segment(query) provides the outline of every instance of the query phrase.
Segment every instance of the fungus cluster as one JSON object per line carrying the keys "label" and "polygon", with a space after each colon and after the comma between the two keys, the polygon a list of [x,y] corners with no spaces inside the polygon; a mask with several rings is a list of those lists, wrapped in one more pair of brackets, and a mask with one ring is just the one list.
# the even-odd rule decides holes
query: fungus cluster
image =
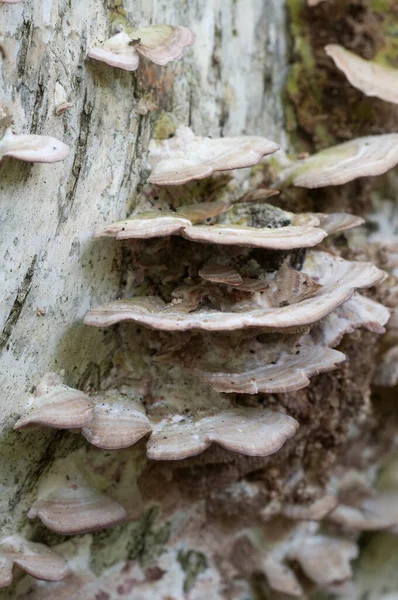
{"label": "fungus cluster", "polygon": [[[345,359],[344,353],[334,349],[345,334],[361,327],[382,334],[390,311],[356,291],[382,282],[386,274],[371,263],[348,261],[319,245],[330,237],[362,224],[362,220],[347,214],[293,213],[266,202],[271,195],[265,191],[248,201],[247,194],[239,201],[218,200],[141,213],[103,228],[96,234],[129,243],[132,257],[130,280],[135,294],[134,276],[151,282],[152,293],[137,294],[90,310],[85,319],[87,325],[104,327],[127,321],[148,327],[150,351],[145,378],[132,386],[116,380],[110,388],[87,395],[66,386],[53,375],[47,375],[27,403],[26,410],[14,427],[18,430],[40,425],[77,429],[92,446],[109,451],[145,444],[147,457],[153,461],[182,462],[214,446],[243,456],[264,458],[281,449],[299,430],[299,423],[285,411],[259,403],[249,406],[241,399],[258,394],[291,393],[309,385],[311,376],[337,368]],[[301,584],[287,564],[296,562],[316,586],[332,592],[351,578],[350,562],[357,554],[357,544],[331,536],[321,536],[313,525],[298,537],[298,544],[284,543],[284,555],[262,557],[262,567],[272,589],[296,596],[302,594]],[[39,517],[51,530],[68,535],[110,526],[129,519],[126,508],[79,477],[66,480],[62,475],[43,486],[27,517]],[[186,183],[221,170],[253,165],[277,146],[260,138],[201,139],[188,132],[198,159],[184,160],[188,148],[173,140],[151,146],[150,161],[167,179],[157,179],[156,185]],[[279,512],[290,523],[336,521],[344,508],[333,493],[307,507],[288,503]],[[195,397],[183,391],[196,389]]]}
{"label": "fungus cluster", "polygon": [[182,26],[160,25],[154,25],[120,32],[111,38],[105,41],[102,48],[96,47],[89,52],[88,57],[103,62],[111,66],[130,71],[134,71],[139,67],[140,55],[155,64],[163,66],[172,61],[182,59],[186,47],[194,45],[195,35],[187,28]]}
{"label": "fungus cluster", "polygon": [[[197,464],[206,464],[206,451],[235,453],[241,467],[253,459],[263,459],[293,443],[301,424],[289,414],[288,404],[273,402],[265,394],[290,394],[308,386],[313,376],[336,369],[347,357],[336,348],[345,334],[362,327],[381,335],[390,315],[387,308],[357,292],[382,282],[386,274],[371,263],[342,259],[330,238],[363,224],[361,219],[346,213],[294,213],[263,201],[274,195],[272,190],[258,190],[237,200],[221,199],[154,209],[106,226],[95,235],[124,241],[130,252],[126,297],[89,310],[85,318],[86,326],[105,327],[127,322],[146,327],[145,372],[139,378],[127,367],[132,329],[122,328],[120,349],[110,379],[102,389],[85,393],[64,384],[60,376],[47,373],[28,400],[14,428],[23,431],[41,426],[78,431],[94,447],[108,451],[145,447],[146,456],[171,487],[174,467],[205,452]],[[345,592],[352,578],[351,562],[358,556],[357,532],[384,529],[397,532],[396,494],[370,492],[352,498],[336,475],[335,486],[308,503],[287,502],[275,508],[283,523],[275,538],[266,538],[270,507],[256,511],[261,524],[244,535],[236,531],[227,539],[232,549],[231,561],[245,578],[263,572],[271,590],[297,598],[304,594],[303,574],[315,587],[332,594]],[[36,498],[26,516],[60,535],[76,535],[132,521],[131,499],[117,499],[122,474],[115,475],[112,490],[99,488],[74,461],[67,461],[57,472],[41,477]],[[188,127],[180,126],[169,140],[151,142],[149,149],[150,183],[155,186],[179,186],[210,177],[215,173],[254,166],[280,148],[264,137],[206,138],[196,136]],[[384,173],[398,163],[397,133],[355,139],[292,164],[281,173],[277,184],[314,188],[343,184],[356,178]],[[140,55],[160,66],[181,58],[195,36],[183,26],[153,26],[121,32],[88,54],[92,58],[132,72],[138,67]],[[63,557],[48,548],[16,536],[0,541],[0,586],[11,583],[13,564],[38,578],[59,582],[70,572]],[[31,162],[54,162],[66,158],[69,149],[56,139],[42,136],[17,136],[8,128],[0,143],[0,158],[8,156]],[[393,75],[354,59],[339,48],[328,47],[328,52],[360,90],[394,102]],[[174,490],[176,496],[183,506],[182,490]],[[349,541],[343,537],[345,529],[354,534]],[[323,0],[308,0],[311,7]],[[321,525],[332,528],[323,533]]]}

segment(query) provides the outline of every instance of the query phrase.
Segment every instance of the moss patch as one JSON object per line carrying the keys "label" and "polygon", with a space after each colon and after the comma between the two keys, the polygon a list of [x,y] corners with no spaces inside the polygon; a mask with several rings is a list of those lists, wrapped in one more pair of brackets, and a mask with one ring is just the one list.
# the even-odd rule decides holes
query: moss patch
{"label": "moss patch", "polygon": [[393,67],[398,67],[398,2],[394,0],[335,0],[330,3],[322,3],[317,7],[309,8],[305,0],[288,0],[289,26],[291,37],[290,68],[287,84],[287,96],[286,119],[288,131],[297,151],[314,151],[354,137],[396,131],[398,124],[398,107],[374,98],[368,98],[351,86],[343,75],[325,53],[324,46],[330,43],[337,43],[365,58]]}
{"label": "moss patch", "polygon": [[183,551],[185,550],[180,550],[177,555],[177,559],[181,566],[185,574],[184,587],[184,592],[189,592],[194,586],[198,576],[208,568],[206,557],[204,554],[193,550]]}

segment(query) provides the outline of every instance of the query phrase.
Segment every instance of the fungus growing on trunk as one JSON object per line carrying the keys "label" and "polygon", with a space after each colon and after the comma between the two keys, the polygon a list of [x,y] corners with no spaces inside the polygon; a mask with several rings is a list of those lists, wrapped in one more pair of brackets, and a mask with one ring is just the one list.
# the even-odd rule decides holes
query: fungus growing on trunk
{"label": "fungus growing on trunk", "polygon": [[178,460],[201,453],[213,443],[234,452],[251,456],[266,456],[279,450],[288,438],[293,437],[298,427],[298,423],[293,418],[286,415],[263,409],[235,408],[201,416],[200,412],[196,418],[181,417],[171,422],[163,421],[153,426],[153,432],[147,446],[147,453],[149,458],[157,460]]}
{"label": "fungus growing on trunk", "polygon": [[398,70],[384,66],[360,57],[337,44],[330,44],[325,47],[326,54],[333,60],[337,68],[344,73],[351,85],[363,92],[366,96],[377,97],[385,101],[398,104]]}
{"label": "fungus growing on trunk", "polygon": [[106,41],[102,48],[94,48],[87,54],[90,58],[104,62],[109,65],[129,71],[133,71],[138,68],[140,54],[155,64],[164,66],[171,61],[182,59],[186,48],[193,45],[195,41],[195,35],[187,28],[182,26],[154,25],[119,33]]}
{"label": "fungus growing on trunk", "polygon": [[286,440],[294,435],[299,424],[289,416],[268,410],[243,408],[224,409],[210,411],[203,408],[196,409],[192,407],[190,414],[178,415],[171,405],[164,415],[158,415],[156,410],[151,414],[146,415],[142,405],[132,399],[115,396],[113,402],[104,403],[100,397],[93,423],[82,430],[84,437],[95,446],[105,449],[117,449],[133,445],[146,435],[151,434],[147,446],[147,455],[152,460],[180,460],[201,453],[213,443],[217,444],[231,451],[251,456],[266,456],[279,450]]}
{"label": "fungus growing on trunk", "polygon": [[282,562],[283,556],[280,561],[269,553],[260,551],[255,546],[252,540],[248,536],[242,535],[235,541],[232,552],[232,561],[240,573],[249,579],[254,574],[264,573],[271,590],[290,597],[301,597],[303,594],[303,590],[294,572],[287,565]]}
{"label": "fungus growing on trunk", "polygon": [[116,394],[110,394],[102,396],[95,397],[95,407],[93,420],[90,424],[82,429],[82,435],[92,444],[98,447],[109,450],[125,448],[133,445],[146,435],[152,432],[152,427],[141,402],[130,398],[124,398]]}
{"label": "fungus growing on trunk", "polygon": [[152,171],[148,182],[159,185],[181,185],[192,180],[199,180],[211,176],[214,172],[231,170],[254,166],[260,162],[264,156],[274,153],[279,149],[279,145],[265,138],[253,136],[215,138],[197,137],[189,127],[180,125],[172,138],[162,141],[151,140],[149,147],[149,161]]}
{"label": "fungus growing on trunk", "polygon": [[27,515],[29,519],[39,518],[45,526],[57,533],[67,535],[79,534],[112,526],[121,523],[126,517],[126,510],[116,502],[88,485],[80,476],[74,473],[65,477],[60,481],[55,481],[55,487],[51,487],[51,481],[48,488],[42,490],[38,499],[34,502]]}
{"label": "fungus growing on trunk", "polygon": [[[223,331],[241,329],[248,327],[261,327],[273,330],[278,330],[312,324],[326,316],[335,308],[350,298],[356,289],[369,287],[383,280],[385,273],[370,263],[350,262],[321,251],[308,251],[301,273],[285,268],[269,277],[269,288],[263,292],[252,294],[248,293],[248,297],[235,301],[233,296],[222,296],[220,301],[214,294],[209,293],[201,294],[213,304],[200,307],[201,297],[196,305],[186,306],[177,299],[168,304],[158,296],[138,297],[130,299],[113,301],[103,306],[89,311],[85,318],[85,324],[100,327],[104,327],[125,321],[137,322],[152,328],[167,331],[186,331],[192,329],[208,331]],[[281,288],[287,294],[282,303]],[[311,286],[311,280],[317,285]]]}
{"label": "fungus growing on trunk", "polygon": [[388,530],[395,529],[398,525],[398,494],[395,492],[379,492],[364,498],[359,499],[351,505],[340,503],[331,513],[328,518],[333,522],[343,527],[348,530],[359,531],[369,531]]}
{"label": "fungus growing on trunk", "polygon": [[296,547],[290,550],[288,554],[288,559],[297,561],[307,576],[321,588],[327,589],[331,586],[342,584],[352,579],[352,570],[350,562],[358,556],[358,546],[354,543],[344,539],[330,537],[323,535],[318,535],[314,536],[309,536],[300,540]]}
{"label": "fungus growing on trunk", "polygon": [[338,502],[337,498],[331,494],[327,494],[309,505],[291,504],[284,504],[284,505],[280,513],[287,518],[295,520],[322,521],[326,517],[335,509]]}
{"label": "fungus growing on trunk", "polygon": [[[292,343],[282,338],[279,342],[263,344],[254,338],[240,348],[239,355],[235,357],[227,356],[226,365],[216,363],[214,357],[211,361],[211,352],[208,356],[199,352],[197,356],[187,359],[194,366],[194,373],[220,393],[232,393],[254,394],[263,393],[285,393],[301,389],[309,385],[311,376],[335,369],[337,365],[345,361],[345,354],[326,347],[321,344],[317,345],[308,340],[309,336],[305,336],[297,346],[296,350],[289,352],[287,347]],[[185,353],[189,353],[189,349],[184,352],[187,361]]]}
{"label": "fungus growing on trunk", "polygon": [[6,538],[0,541],[0,588],[6,587],[12,583],[13,575],[13,567],[16,565],[29,574],[38,579],[49,581],[59,581],[65,578],[69,574],[69,569],[67,563],[63,557],[43,544],[26,541],[23,537],[15,535]]}
{"label": "fungus growing on trunk", "polygon": [[[261,226],[245,226],[234,223],[234,215],[229,216],[228,211],[232,205],[225,202],[208,202],[206,203],[179,207],[176,212],[162,211],[152,211],[141,213],[122,221],[116,222],[100,230],[96,235],[100,237],[113,237],[119,240],[130,239],[145,239],[178,234],[191,241],[221,245],[230,245],[285,250],[312,247],[318,244],[327,236],[362,225],[363,219],[344,213],[323,214],[319,213],[308,213],[296,214],[263,204],[264,211],[268,208],[270,213],[277,212],[280,220],[279,225],[272,221],[272,217]],[[202,221],[216,217],[225,213],[228,224],[222,222],[205,225],[197,225]]]}
{"label": "fungus growing on trunk", "polygon": [[97,237],[113,237],[119,240],[130,239],[147,239],[155,237],[160,237],[180,233],[183,229],[192,225],[191,221],[184,217],[172,212],[151,211],[139,214],[128,219],[111,224],[97,233]]}
{"label": "fungus growing on trunk", "polygon": [[351,333],[356,329],[363,327],[374,333],[383,334],[385,331],[385,326],[390,317],[390,311],[386,307],[379,303],[358,293],[354,293],[352,297],[327,316],[322,325],[321,337],[326,345],[333,347],[337,346],[345,334]]}
{"label": "fungus growing on trunk", "polygon": [[297,162],[283,172],[282,177],[296,186],[308,188],[314,188],[341,185],[360,177],[381,175],[394,167],[398,162],[398,134],[393,133],[357,138],[336,146],[323,150],[308,158]]}
{"label": "fungus growing on trunk", "polygon": [[24,415],[14,424],[14,429],[28,429],[41,425],[60,429],[79,429],[90,423],[93,417],[94,403],[87,395],[82,392],[64,385],[61,377],[54,373],[50,373],[45,375],[36,388],[34,394],[28,400]]}
{"label": "fungus growing on trunk", "polygon": [[52,137],[36,135],[17,135],[13,133],[11,129],[7,129],[4,135],[0,141],[0,161],[6,157],[11,157],[22,161],[36,163],[53,163],[65,160],[69,154],[70,150],[68,146],[62,142]]}
{"label": "fungus growing on trunk", "polygon": [[326,232],[311,226],[290,226],[272,229],[266,228],[262,229],[258,228],[235,225],[221,225],[198,225],[186,228],[181,231],[181,235],[186,239],[197,242],[262,248],[275,249],[294,249],[304,247],[311,247],[317,245],[327,236]]}
{"label": "fungus growing on trunk", "polygon": [[[193,406],[187,406],[182,416],[174,391],[160,403],[145,409],[141,399],[121,394],[115,390],[104,394],[95,394],[92,399],[95,404],[93,420],[81,430],[82,435],[93,445],[106,450],[114,450],[132,446],[148,435],[147,452],[149,458],[157,460],[178,460],[201,453],[213,443],[235,452],[251,456],[266,456],[278,450],[297,430],[298,424],[293,418],[281,413],[260,409],[232,407],[216,393],[212,398],[211,407],[199,402]],[[70,478],[54,489],[45,490],[34,504],[28,514],[30,518],[37,516],[52,523],[51,528],[66,530],[67,524],[61,520],[57,525],[58,513],[76,511],[77,515],[73,526],[88,530],[92,528],[91,521],[95,516],[96,511],[100,511],[110,503],[111,514],[120,514],[114,503],[86,485],[81,479],[75,480]]]}

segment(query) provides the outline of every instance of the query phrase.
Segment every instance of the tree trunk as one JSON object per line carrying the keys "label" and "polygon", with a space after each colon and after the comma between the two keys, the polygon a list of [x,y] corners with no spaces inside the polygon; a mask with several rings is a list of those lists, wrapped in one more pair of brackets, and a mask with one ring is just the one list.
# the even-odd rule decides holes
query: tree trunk
{"label": "tree trunk", "polygon": [[[367,332],[353,325],[338,346],[348,359],[338,370],[314,377],[306,389],[239,398],[219,393],[241,409],[276,409],[299,420],[299,432],[272,456],[244,456],[213,445],[198,456],[168,461],[147,460],[144,438],[132,447],[109,451],[89,445],[79,433],[44,428],[15,432],[13,428],[46,372],[62,373],[67,385],[99,398],[115,388],[123,398],[139,393],[140,406],[163,405],[164,397],[151,392],[159,373],[182,407],[202,396],[209,404],[215,396],[193,378],[185,380],[178,360],[169,364],[169,373],[156,365],[168,338],[140,327],[126,325],[102,330],[82,324],[87,310],[132,292],[133,285],[156,289],[156,282],[140,282],[140,258],[150,257],[152,239],[135,246],[93,236],[99,228],[160,203],[163,208],[222,197],[235,201],[254,187],[269,187],[288,157],[231,176],[160,191],[149,186],[148,146],[151,139],[165,140],[172,137],[178,124],[188,125],[198,136],[258,135],[281,144],[283,150],[304,154],[362,135],[388,133],[398,125],[396,106],[361,96],[325,61],[324,43],[341,43],[365,56],[396,67],[394,34],[397,15],[395,4],[387,0],[324,0],[312,8],[305,0],[168,0],[24,0],[15,4],[0,0],[0,108],[13,117],[13,132],[50,135],[65,142],[72,149],[67,160],[54,164],[27,164],[10,158],[0,162],[0,231],[1,281],[0,386],[1,392],[0,483],[0,585],[3,577],[4,539],[16,535],[56,550],[69,564],[68,574],[61,582],[39,582],[23,572],[27,564],[14,568],[14,582],[0,597],[21,600],[111,600],[119,598],[179,600],[235,600],[283,597],[314,598],[337,592],[352,600],[366,595],[375,600],[396,587],[391,568],[397,525],[371,539],[359,562],[356,591],[345,586],[361,529],[348,532],[325,516],[324,521],[311,512],[314,502],[335,495],[347,477],[360,501],[377,486],[375,472],[393,452],[398,419],[391,409],[393,391],[371,385],[381,351],[397,343],[392,330],[380,347],[381,324],[366,323]],[[365,216],[372,210],[379,228],[376,243],[370,227],[323,242],[320,250],[351,260],[371,260],[388,268],[383,237],[398,234],[383,216],[389,206],[394,221],[396,181],[392,175],[377,180],[352,182],[342,187],[306,191],[286,184],[278,201],[285,210],[308,213],[347,211]],[[196,33],[196,42],[180,60],[161,67],[143,59],[134,74],[86,58],[89,50],[124,28],[150,24],[184,25]],[[105,503],[100,522],[86,528],[79,522],[86,499],[69,515],[65,489],[74,500],[86,484],[98,495],[88,506]],[[318,574],[302,559],[306,540],[329,543]],[[67,527],[46,526],[41,504],[34,501],[55,497]],[[396,279],[392,277],[369,296],[396,309]],[[379,489],[397,490],[396,460],[384,472]],[[288,255],[269,252],[264,272],[276,271]],[[324,584],[329,566],[340,561],[347,570],[342,582],[337,575]],[[304,253],[296,250],[287,257],[300,275]],[[164,422],[189,420],[182,414],[165,413]],[[304,327],[295,327],[291,339],[308,333]],[[154,253],[166,265],[164,247]],[[250,261],[266,255],[250,250]],[[274,344],[281,332],[267,332]],[[335,561],[334,544],[344,549]],[[193,278],[184,271],[180,282]]]}
{"label": "tree trunk", "polygon": [[[85,327],[81,321],[89,308],[120,294],[122,253],[113,240],[92,239],[97,227],[124,217],[134,208],[136,196],[147,176],[146,151],[155,125],[168,114],[177,122],[189,125],[199,135],[258,134],[277,141],[284,140],[281,92],[286,71],[285,11],[280,0],[234,0],[205,2],[124,0],[127,24],[141,26],[153,23],[183,24],[195,31],[197,42],[184,59],[165,68],[147,63],[134,75],[87,60],[87,51],[112,35],[113,19],[123,14],[117,0],[25,0],[14,5],[0,4],[0,29],[3,54],[0,60],[0,102],[13,116],[15,133],[49,134],[67,143],[72,150],[67,161],[52,165],[31,165],[10,159],[0,165],[1,236],[1,332],[0,387],[2,391],[1,470],[1,537],[27,529],[26,512],[32,501],[37,480],[57,456],[66,454],[74,445],[77,435],[67,439],[49,429],[20,434],[11,430],[28,394],[46,372],[64,370],[67,384],[77,386],[96,385],[108,368],[116,343],[114,332]],[[72,107],[57,116],[55,93],[59,83]],[[137,114],[137,104],[142,97],[150,98],[158,108],[144,117]],[[161,595],[168,596],[167,584]]]}

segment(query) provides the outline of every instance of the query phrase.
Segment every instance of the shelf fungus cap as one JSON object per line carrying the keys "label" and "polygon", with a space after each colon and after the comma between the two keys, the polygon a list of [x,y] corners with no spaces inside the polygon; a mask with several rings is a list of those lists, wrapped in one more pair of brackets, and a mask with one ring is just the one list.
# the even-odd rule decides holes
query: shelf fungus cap
{"label": "shelf fungus cap", "polygon": [[374,531],[391,529],[398,526],[398,494],[393,492],[378,493],[374,496],[365,498],[358,506],[352,506],[339,504],[329,516],[330,520],[350,530],[357,531]]}
{"label": "shelf fungus cap", "polygon": [[300,187],[313,188],[342,185],[360,177],[375,176],[383,174],[398,164],[398,134],[392,133],[358,138],[330,148],[323,150],[308,158],[300,161],[285,171],[284,177],[293,184]]}
{"label": "shelf fungus cap", "polygon": [[398,70],[381,65],[372,61],[366,60],[349,51],[337,44],[330,44],[325,47],[326,54],[334,61],[337,68],[344,73],[351,85],[370,97],[377,97],[385,101],[398,104]]}
{"label": "shelf fungus cap", "polygon": [[43,379],[36,389],[34,395],[29,398],[25,412],[15,424],[13,429],[29,429],[40,425],[60,429],[77,429],[83,427],[89,423],[93,417],[94,403],[87,395],[80,391],[69,387],[63,384],[56,374],[48,373]]}
{"label": "shelf fungus cap", "polygon": [[97,236],[104,237],[113,237],[120,240],[127,239],[145,239],[170,235],[178,233],[185,228],[192,225],[191,221],[184,217],[172,212],[165,212],[153,211],[151,212],[146,212],[122,221],[114,223],[98,232]]}
{"label": "shelf fungus cap", "polygon": [[351,579],[353,574],[350,562],[358,556],[358,546],[354,543],[347,540],[320,535],[315,536],[310,536],[301,540],[297,547],[289,552],[289,558],[297,561],[305,573],[314,583],[323,588],[327,588],[331,585],[343,583]]}
{"label": "shelf fungus cap", "polygon": [[295,249],[305,247],[311,247],[320,243],[327,235],[326,231],[310,226],[289,226],[277,228],[259,228],[236,225],[198,225],[186,228],[182,230],[181,235],[188,240],[197,242],[241,246],[263,248],[279,250]]}
{"label": "shelf fungus cap", "polygon": [[286,565],[278,561],[270,555],[267,555],[262,562],[262,568],[267,579],[269,585],[271,589],[282,594],[294,597],[302,597],[303,590],[294,572]]}
{"label": "shelf fungus cap", "polygon": [[303,591],[295,574],[290,568],[271,554],[265,554],[263,548],[259,549],[248,535],[242,535],[236,539],[232,549],[231,559],[235,567],[245,578],[250,579],[253,574],[264,573],[267,579],[269,587],[274,591],[294,597],[302,597]]}
{"label": "shelf fungus cap", "polygon": [[295,520],[300,520],[321,521],[331,513],[335,509],[338,502],[337,497],[330,494],[328,494],[318,499],[308,506],[304,505],[285,503],[281,511],[281,514],[290,519]]}
{"label": "shelf fungus cap", "polygon": [[103,48],[96,47],[89,51],[88,57],[105,63],[111,66],[120,68],[129,71],[135,71],[139,65],[139,56],[135,47],[136,46],[130,44],[131,40],[130,36],[126,32],[121,32],[109,39],[104,43]]}
{"label": "shelf fungus cap", "polygon": [[111,66],[120,68],[129,71],[135,71],[139,65],[139,54],[159,65],[165,65],[169,62],[183,57],[186,47],[192,46],[195,40],[195,35],[190,30],[182,26],[156,25],[133,30],[129,33],[123,32],[117,34],[105,42],[102,48],[93,48],[88,55],[92,59],[101,61]]}
{"label": "shelf fungus cap", "polygon": [[142,239],[179,234],[188,240],[205,243],[286,250],[299,248],[312,247],[322,242],[326,236],[352,228],[362,224],[364,220],[345,213],[319,214],[304,213],[299,215],[283,211],[291,222],[290,225],[254,227],[231,224],[222,224],[196,225],[202,221],[213,218],[227,211],[232,206],[224,201],[207,202],[179,207],[176,212],[164,211],[148,211],[110,225],[102,229],[96,235],[100,237],[113,237],[120,240],[127,239]]}
{"label": "shelf fungus cap", "polygon": [[69,154],[70,149],[67,145],[53,137],[37,135],[16,135],[9,128],[3,137],[0,141],[0,160],[5,157],[11,157],[22,161],[36,163],[53,163],[65,160]]}
{"label": "shelf fungus cap", "polygon": [[121,523],[126,517],[126,511],[121,505],[99,492],[77,477],[71,477],[63,483],[64,484],[47,493],[43,493],[43,497],[34,502],[27,515],[31,519],[38,517],[46,527],[59,534],[72,535],[105,528]]}
{"label": "shelf fungus cap", "polygon": [[296,420],[286,415],[268,410],[245,408],[235,408],[204,416],[182,418],[170,423],[164,420],[157,424],[153,424],[153,433],[147,444],[147,454],[150,459],[161,460],[180,460],[201,453],[214,442],[227,450],[250,456],[266,456],[279,450],[288,439],[294,436],[299,426]]}
{"label": "shelf fungus cap", "polygon": [[67,563],[61,555],[42,544],[30,542],[20,536],[14,535],[0,541],[0,588],[6,587],[12,583],[13,575],[13,566],[16,565],[35,578],[47,581],[59,581],[63,579],[68,575],[69,571]]}
{"label": "shelf fungus cap", "polygon": [[253,166],[259,163],[264,156],[274,153],[280,148],[277,144],[265,138],[253,136],[214,138],[197,137],[189,127],[179,126],[173,138],[159,142],[152,140],[149,147],[149,161],[153,171],[148,182],[159,185],[181,185],[193,180],[199,180],[210,176],[217,171],[225,171]]}
{"label": "shelf fungus cap", "polygon": [[8,4],[19,3],[23,1],[24,0],[0,0],[0,3],[10,3]]}
{"label": "shelf fungus cap", "polygon": [[163,66],[172,61],[182,59],[186,48],[192,46],[195,41],[195,34],[190,30],[183,26],[159,25],[154,25],[133,30],[129,36],[136,49],[141,55],[155,64]]}
{"label": "shelf fungus cap", "polygon": [[201,278],[207,281],[215,283],[222,283],[227,284],[233,286],[239,286],[243,283],[243,279],[239,272],[233,268],[227,265],[223,265],[215,263],[208,263],[198,273]]}
{"label": "shelf fungus cap", "polygon": [[268,350],[269,357],[261,354],[253,354],[251,358],[244,357],[240,360],[232,361],[232,365],[228,364],[228,368],[223,368],[216,365],[206,367],[200,364],[200,358],[194,372],[204,381],[210,385],[217,391],[223,393],[242,393],[247,394],[270,393],[285,393],[301,389],[309,385],[311,376],[335,369],[338,364],[344,362],[346,358],[344,354],[321,345],[312,345],[302,346],[298,352],[288,353],[282,347],[279,357],[275,358],[277,350],[274,345]]}
{"label": "shelf fungus cap", "polygon": [[96,397],[94,415],[92,422],[87,426],[82,429],[82,435],[92,444],[103,449],[119,449],[131,446],[138,442],[142,438],[146,435],[152,432],[152,427],[150,422],[144,411],[142,404],[138,401],[115,396]]}
{"label": "shelf fungus cap", "polygon": [[353,215],[345,213],[332,213],[328,214],[316,213],[316,215],[319,219],[319,225],[328,235],[332,235],[344,231],[363,225],[365,221],[363,218]]}
{"label": "shelf fungus cap", "polygon": [[356,292],[352,297],[328,315],[322,324],[322,338],[325,344],[331,347],[337,346],[345,334],[351,333],[357,329],[362,327],[374,333],[381,334],[385,332],[385,326],[390,317],[390,313],[389,309],[379,303]]}
{"label": "shelf fungus cap", "polygon": [[370,263],[346,261],[322,251],[308,251],[301,274],[287,267],[272,291],[274,302],[279,290],[283,288],[288,302],[290,294],[292,304],[279,302],[277,306],[271,304],[263,294],[260,300],[263,304],[233,305],[226,311],[205,307],[188,312],[177,303],[166,304],[160,297],[152,296],[113,301],[103,306],[89,311],[84,320],[85,324],[100,327],[104,327],[125,321],[132,321],[156,329],[168,331],[185,331],[193,329],[212,331],[221,331],[242,329],[248,327],[262,327],[274,330],[313,324],[326,316],[338,306],[350,298],[357,288],[369,287],[378,283],[385,278],[385,273]]}
{"label": "shelf fungus cap", "polygon": [[181,233],[184,228],[191,227],[194,223],[207,220],[219,215],[229,209],[230,204],[222,201],[214,201],[182,206],[176,212],[166,211],[149,211],[138,214],[122,221],[116,222],[100,230],[97,234],[98,237],[113,237],[120,240],[125,239],[143,239],[166,236]]}

